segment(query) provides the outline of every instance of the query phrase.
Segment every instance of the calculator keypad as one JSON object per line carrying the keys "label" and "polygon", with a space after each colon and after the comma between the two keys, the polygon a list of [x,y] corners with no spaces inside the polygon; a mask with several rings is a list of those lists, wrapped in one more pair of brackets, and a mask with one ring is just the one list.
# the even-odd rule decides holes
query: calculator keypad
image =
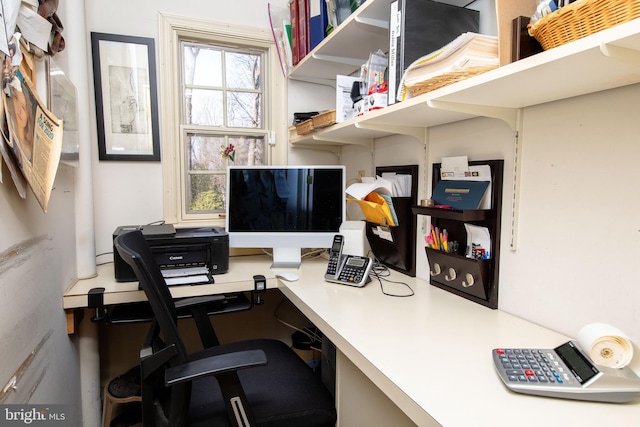
{"label": "calculator keypad", "polygon": [[551,350],[529,349],[496,349],[495,351],[502,367],[507,376],[508,381],[512,382],[531,383],[537,383],[545,385],[573,385],[575,381],[572,374]]}

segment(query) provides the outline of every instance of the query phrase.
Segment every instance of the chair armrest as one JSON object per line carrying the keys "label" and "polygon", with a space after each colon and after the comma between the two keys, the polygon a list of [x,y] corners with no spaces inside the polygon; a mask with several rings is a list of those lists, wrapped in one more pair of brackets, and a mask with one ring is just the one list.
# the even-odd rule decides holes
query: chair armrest
{"label": "chair armrest", "polygon": [[266,365],[267,361],[266,355],[263,350],[248,350],[218,355],[202,359],[195,360],[184,364],[167,369],[165,373],[165,385],[170,386],[189,381],[206,376],[221,374],[242,369]]}

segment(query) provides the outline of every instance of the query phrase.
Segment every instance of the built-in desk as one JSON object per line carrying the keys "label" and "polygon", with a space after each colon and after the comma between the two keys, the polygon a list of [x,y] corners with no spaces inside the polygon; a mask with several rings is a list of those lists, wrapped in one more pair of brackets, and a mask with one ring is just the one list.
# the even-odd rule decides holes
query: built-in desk
{"label": "built-in desk", "polygon": [[[494,426],[499,425],[537,426],[541,425],[628,426],[636,425],[640,419],[640,401],[627,404],[605,404],[536,397],[512,393],[505,388],[494,371],[490,351],[495,347],[555,347],[569,338],[498,310],[492,310],[432,286],[422,280],[405,276],[397,272],[391,273],[394,280],[407,282],[416,291],[413,297],[399,298],[383,295],[378,282],[374,280],[362,289],[324,282],[323,277],[325,266],[322,260],[304,263],[298,272],[300,280],[293,282],[276,281],[280,291],[300,309],[337,346],[336,369],[336,397],[340,427],[397,427],[406,425],[458,427]],[[253,274],[267,274],[269,287],[276,285],[275,273],[268,270],[268,261],[251,262],[247,259],[232,259],[230,275],[239,275],[228,283],[252,283]],[[72,307],[68,303],[83,298],[78,287],[74,286],[74,294],[65,295],[65,308]],[[402,286],[384,282],[386,293],[405,293]],[[176,294],[206,291],[204,287],[196,286],[186,290],[171,289]],[[125,294],[137,299],[141,297],[136,286]],[[222,287],[211,286],[211,292],[221,291]]]}

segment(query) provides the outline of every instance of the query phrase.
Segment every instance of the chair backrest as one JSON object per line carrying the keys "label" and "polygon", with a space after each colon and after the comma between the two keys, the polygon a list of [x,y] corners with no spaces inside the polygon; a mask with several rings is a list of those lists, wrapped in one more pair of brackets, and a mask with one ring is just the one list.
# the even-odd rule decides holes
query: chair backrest
{"label": "chair backrest", "polygon": [[149,417],[153,417],[155,425],[179,426],[184,423],[190,397],[190,384],[186,383],[168,388],[164,386],[164,368],[184,363],[187,359],[186,348],[179,334],[177,326],[177,312],[175,304],[160,270],[142,232],[138,230],[116,236],[115,246],[123,260],[131,266],[151,306],[155,318],[141,356],[143,422],[147,425]]}

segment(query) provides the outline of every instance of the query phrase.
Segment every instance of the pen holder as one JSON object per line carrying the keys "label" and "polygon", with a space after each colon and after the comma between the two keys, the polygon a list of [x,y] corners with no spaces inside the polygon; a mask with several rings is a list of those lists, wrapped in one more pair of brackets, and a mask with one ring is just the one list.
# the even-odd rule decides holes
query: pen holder
{"label": "pen holder", "polygon": [[490,294],[489,289],[490,266],[492,261],[489,259],[484,260],[468,258],[457,254],[449,253],[430,248],[425,248],[430,268],[430,282],[434,285],[451,291],[455,293],[463,296],[467,295],[487,301]]}

